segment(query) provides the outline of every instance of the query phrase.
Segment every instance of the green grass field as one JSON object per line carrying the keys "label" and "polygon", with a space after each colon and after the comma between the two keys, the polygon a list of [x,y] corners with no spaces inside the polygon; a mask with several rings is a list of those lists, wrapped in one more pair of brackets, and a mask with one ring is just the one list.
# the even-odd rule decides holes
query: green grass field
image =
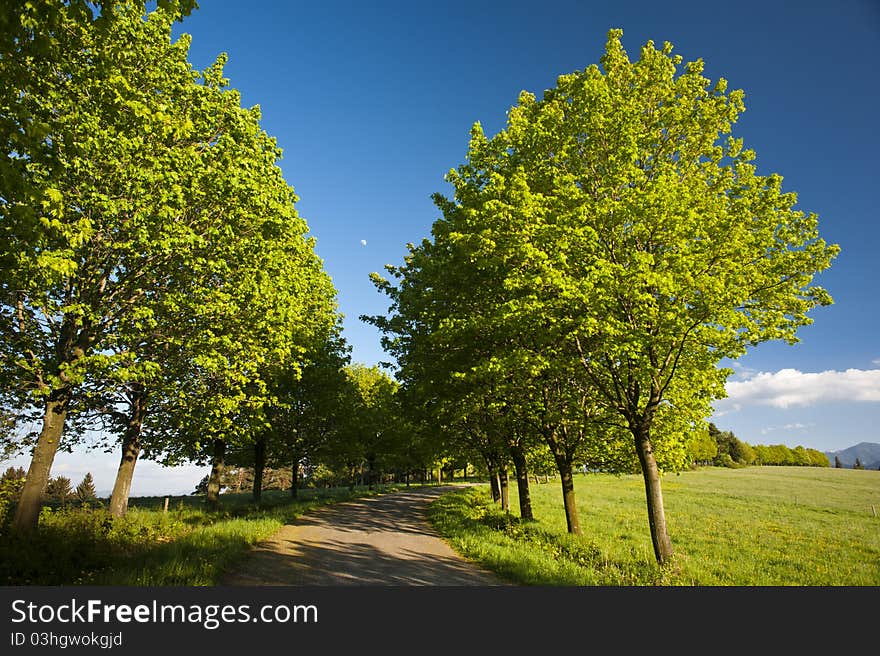
{"label": "green grass field", "polygon": [[437,528],[457,550],[514,582],[539,585],[880,586],[880,471],[787,467],[750,467],[741,469],[707,468],[663,477],[663,490],[669,528],[676,552],[675,567],[661,570],[655,564],[648,526],[642,477],[595,474],[575,476],[576,492],[583,536],[568,536],[558,481],[530,485],[536,522],[519,523],[516,487],[511,487],[512,516],[506,516],[489,499],[486,487],[460,491],[444,496],[432,505],[431,518]]}
{"label": "green grass field", "polygon": [[29,538],[0,534],[0,585],[75,585],[202,586],[216,584],[223,572],[245,557],[252,545],[268,537],[298,516],[317,506],[390,490],[393,486],[383,486],[371,491],[366,488],[336,488],[300,491],[298,500],[293,501],[287,491],[264,491],[261,505],[254,504],[250,494],[223,494],[219,511],[210,512],[205,509],[203,496],[172,497],[165,513],[163,497],[131,498],[127,516],[113,521],[103,507],[81,508],[76,506],[42,509],[39,533]]}

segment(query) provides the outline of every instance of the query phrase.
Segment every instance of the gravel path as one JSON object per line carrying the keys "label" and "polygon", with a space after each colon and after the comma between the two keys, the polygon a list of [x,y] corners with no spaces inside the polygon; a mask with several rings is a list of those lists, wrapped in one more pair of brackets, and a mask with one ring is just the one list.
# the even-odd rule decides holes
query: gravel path
{"label": "gravel path", "polygon": [[285,526],[268,540],[258,545],[249,557],[237,570],[226,575],[221,581],[222,585],[254,586],[259,585],[294,585],[475,586],[506,585],[500,579],[458,555],[430,526],[425,517],[427,505],[450,487],[412,489],[323,507],[300,517],[293,524]]}

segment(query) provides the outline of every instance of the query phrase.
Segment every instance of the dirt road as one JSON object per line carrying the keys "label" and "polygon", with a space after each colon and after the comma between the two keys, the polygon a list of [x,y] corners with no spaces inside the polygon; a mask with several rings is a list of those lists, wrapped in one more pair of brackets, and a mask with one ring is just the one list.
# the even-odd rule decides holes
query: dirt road
{"label": "dirt road", "polygon": [[293,524],[285,526],[269,540],[257,546],[245,562],[221,581],[221,585],[334,585],[449,586],[472,585],[481,586],[504,585],[502,581],[456,554],[431,527],[424,516],[428,503],[450,488],[419,488],[322,507],[299,518]]}

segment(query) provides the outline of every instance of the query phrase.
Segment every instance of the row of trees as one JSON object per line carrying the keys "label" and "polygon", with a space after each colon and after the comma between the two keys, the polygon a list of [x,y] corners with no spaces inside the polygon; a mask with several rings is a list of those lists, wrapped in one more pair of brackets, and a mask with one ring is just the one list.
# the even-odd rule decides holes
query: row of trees
{"label": "row of trees", "polygon": [[275,478],[271,487],[289,489],[295,498],[301,485],[348,485],[362,484],[372,487],[390,477],[396,481],[408,481],[413,474],[433,465],[435,460],[434,445],[405,420],[398,393],[398,384],[377,366],[343,364],[336,351],[328,351],[325,358],[308,364],[298,378],[289,378],[284,391],[284,403],[270,408],[267,426],[251,443],[226,454],[225,462],[233,467],[225,476],[215,468],[206,482],[208,491],[215,475],[217,488],[251,491],[258,501],[266,479]]}
{"label": "row of trees", "polygon": [[384,331],[384,346],[398,360],[401,394],[412,417],[437,428],[448,450],[481,456],[501,493],[511,464],[519,483],[521,515],[530,518],[527,469],[549,459],[559,472],[569,532],[580,533],[571,472],[575,463],[607,471],[639,471],[643,474],[650,531],[657,561],[665,564],[673,555],[661,492],[661,474],[690,464],[689,441],[700,432],[731,371],[720,365],[762,341],[781,339],[793,344],[810,308],[832,302],[826,291],[812,284],[813,275],[829,266],[838,249],[818,238],[816,216],[795,209],[796,195],[782,190],[782,177],[756,173],[755,154],[729,133],[744,107],[742,91],[728,91],[726,80],[708,81],[700,60],[684,65],[667,42],[659,50],[649,41],[632,62],[621,44],[622,30],[611,30],[600,65],[563,76],[540,100],[525,91],[509,112],[506,128],[490,139],[474,124],[465,163],[447,175],[455,196],[434,195],[442,216],[433,224],[431,238],[409,246],[403,266],[387,268],[390,278],[373,273],[374,284],[391,299],[387,316],[363,317]]}
{"label": "row of trees", "polygon": [[[70,479],[64,476],[57,476],[49,479],[45,492],[44,500],[50,502],[62,505],[72,502],[76,502],[82,505],[96,501],[96,492],[92,475],[89,471],[84,476],[80,483],[74,488]],[[26,476],[25,470],[20,467],[9,467],[0,477],[0,533],[5,528],[10,516],[10,509],[14,509],[19,501]]]}
{"label": "row of trees", "polygon": [[[96,491],[92,474],[87,472],[79,484],[74,488],[70,479],[60,475],[50,479],[47,485],[45,496],[47,500],[63,503],[72,499],[82,502],[92,501],[96,499]],[[26,475],[24,468],[9,467],[0,478],[0,486],[9,491],[13,502],[17,502],[17,498],[23,486]]]}
{"label": "row of trees", "polygon": [[756,465],[789,466],[807,466],[830,467],[830,461],[825,454],[815,449],[798,446],[791,448],[784,444],[770,445],[752,445],[739,439],[730,431],[720,431],[715,424],[710,422],[707,431],[693,440],[691,449],[695,463],[730,467]]}
{"label": "row of trees", "polygon": [[[15,0],[4,9],[0,34],[0,275],[0,440],[5,455],[31,449],[32,457],[15,511],[14,528],[25,533],[36,528],[55,453],[83,442],[90,433],[103,436],[96,446],[121,454],[109,510],[118,517],[125,513],[136,462],[144,456],[170,466],[185,461],[213,464],[207,495],[215,505],[225,461],[251,457],[258,467],[283,462],[294,470],[331,433],[351,447],[325,451],[348,463],[377,458],[374,442],[397,425],[383,417],[394,395],[391,380],[375,371],[349,367],[336,304],[336,291],[295,208],[296,197],[277,164],[282,152],[261,127],[259,107],[245,108],[223,73],[225,55],[201,72],[187,62],[189,36],[171,40],[172,26],[194,7],[192,0],[167,0],[149,12],[144,1]],[[350,410],[363,425],[335,426],[340,407]]]}

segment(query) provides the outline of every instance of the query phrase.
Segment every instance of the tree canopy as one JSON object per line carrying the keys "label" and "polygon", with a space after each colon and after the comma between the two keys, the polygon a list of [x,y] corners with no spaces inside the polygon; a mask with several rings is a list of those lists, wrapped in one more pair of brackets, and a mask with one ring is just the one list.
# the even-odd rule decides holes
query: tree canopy
{"label": "tree canopy", "polygon": [[[666,526],[660,482],[661,469],[677,469],[689,463],[688,440],[711,413],[711,401],[724,395],[724,382],[731,371],[721,366],[722,359],[740,357],[748,347],[776,338],[794,344],[798,328],[811,322],[809,309],[832,302],[826,290],[811,283],[814,275],[828,267],[839,249],[819,239],[817,216],[796,209],[796,194],[782,190],[782,177],[758,174],[754,154],[730,130],[745,107],[742,90],[728,91],[725,79],[707,80],[700,60],[684,64],[668,42],[658,49],[649,41],[634,62],[621,46],[622,30],[611,30],[600,64],[560,77],[540,100],[525,91],[508,114],[507,127],[489,140],[477,123],[472,130],[466,163],[449,174],[456,198],[436,199],[445,217],[434,224],[433,239],[411,247],[404,267],[389,270],[400,281],[396,286],[377,276],[374,281],[392,298],[391,317],[377,324],[394,336],[387,343],[399,352],[403,377],[414,375],[425,385],[451,363],[445,360],[422,370],[417,345],[435,340],[455,354],[480,330],[488,334],[488,355],[467,358],[460,374],[481,371],[527,378],[533,385],[557,375],[567,393],[580,399],[575,421],[560,421],[557,431],[581,430],[593,448],[616,454],[624,434],[644,476],[650,528],[658,562],[667,562],[673,553]],[[437,289],[475,271],[465,295],[468,307],[438,295]]]}
{"label": "tree canopy", "polygon": [[[171,40],[171,27],[195,3],[165,2],[146,14],[143,1],[111,3],[47,2],[44,14],[22,10],[0,60],[5,81],[2,115],[9,130],[3,155],[2,229],[13,249],[5,251],[0,286],[0,322],[4,408],[15,406],[17,423],[43,416],[16,519],[18,529],[35,528],[43,490],[70,411],[94,411],[85,387],[103,397],[115,388],[160,408],[168,421],[150,434],[152,454],[198,456],[203,441],[246,439],[253,433],[242,428],[270,398],[267,382],[280,367],[298,372],[309,343],[327,334],[336,320],[335,290],[294,207],[297,198],[276,164],[282,152],[260,125],[260,107],[245,108],[223,74],[224,56],[203,72],[194,71],[187,59],[189,36]],[[137,413],[138,431],[145,414],[143,406]]]}

